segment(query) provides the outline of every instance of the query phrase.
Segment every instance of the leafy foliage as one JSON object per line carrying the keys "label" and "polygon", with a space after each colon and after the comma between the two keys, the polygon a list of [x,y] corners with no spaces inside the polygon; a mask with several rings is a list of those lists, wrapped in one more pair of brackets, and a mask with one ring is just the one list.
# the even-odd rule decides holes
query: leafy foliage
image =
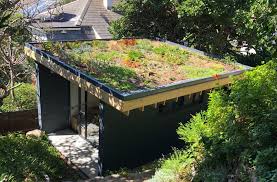
{"label": "leafy foliage", "polygon": [[277,0],[256,0],[249,2],[250,6],[247,10],[243,9],[237,10],[237,15],[234,19],[236,25],[241,25],[236,27],[236,31],[239,37],[243,37],[239,40],[245,39],[251,47],[254,47],[257,51],[259,56],[263,58],[270,59],[277,57]]}
{"label": "leafy foliage", "polygon": [[20,1],[18,0],[9,0],[11,1],[4,0],[0,0],[0,32],[4,30],[3,29],[9,26],[8,22],[12,15],[12,11],[13,12],[15,8],[16,10],[16,4]]}
{"label": "leafy foliage", "polygon": [[185,141],[187,145],[185,149],[164,162],[160,171],[157,172],[155,179],[162,178],[169,164],[177,168],[175,171],[169,170],[168,176],[187,181],[226,181],[230,179],[237,181],[250,181],[256,178],[260,181],[276,181],[277,173],[277,139],[277,114],[277,75],[276,68],[277,64],[270,62],[266,64],[246,73],[235,81],[230,90],[226,91],[222,90],[215,91],[211,93],[207,111],[197,114],[185,125],[182,124],[177,131],[181,139]]}
{"label": "leafy foliage", "polygon": [[[27,81],[31,73],[29,65],[25,59],[25,55],[23,49],[25,41],[31,40],[30,30],[28,26],[31,21],[27,21],[27,17],[25,17],[23,13],[19,13],[21,7],[23,3],[18,0],[0,0],[0,72],[1,82],[5,84],[6,87],[13,88],[16,82],[23,82]],[[12,88],[9,93],[14,100],[14,92]]]}
{"label": "leafy foliage", "polygon": [[20,43],[24,43],[25,40],[30,38],[30,33],[28,29],[28,26],[30,22],[27,21],[27,19],[32,17],[24,17],[24,15],[20,13],[17,13],[24,7],[21,7],[20,0],[0,0],[0,41],[2,44],[2,41],[6,39],[8,37],[12,37],[14,42]]}
{"label": "leafy foliage", "polygon": [[69,178],[70,180],[77,179],[79,177],[76,172],[68,167],[63,160],[61,160],[59,152],[48,142],[46,135],[41,138],[28,138],[23,134],[12,133],[5,136],[0,136],[0,166],[1,164],[0,173],[0,181],[7,181],[11,182],[20,181],[45,181],[45,174],[49,177],[51,181],[60,181],[65,180]]}
{"label": "leafy foliage", "polygon": [[249,8],[250,4],[248,1],[232,0],[231,1],[225,0],[207,1],[209,0],[182,0],[178,9],[180,17],[180,22],[184,27],[186,34],[185,38],[189,43],[189,44],[198,48],[205,51],[219,54],[220,53],[224,53],[230,51],[231,45],[227,39],[240,38],[236,36],[235,23],[232,19],[237,16],[237,11],[241,9],[246,10]]}
{"label": "leafy foliage", "polygon": [[123,0],[114,7],[114,9],[124,15],[120,20],[113,22],[110,31],[114,34],[115,38],[132,37],[142,36],[145,38],[162,37],[166,38],[170,40],[176,40],[177,37],[182,38],[182,33],[181,28],[178,23],[178,14],[176,10],[176,5],[175,0]]}
{"label": "leafy foliage", "polygon": [[27,110],[36,108],[36,91],[33,85],[26,83],[21,83],[21,85],[19,87],[15,88],[14,92],[15,95],[14,100],[10,95],[3,100],[3,104],[0,108],[0,112],[9,112],[23,110]]}

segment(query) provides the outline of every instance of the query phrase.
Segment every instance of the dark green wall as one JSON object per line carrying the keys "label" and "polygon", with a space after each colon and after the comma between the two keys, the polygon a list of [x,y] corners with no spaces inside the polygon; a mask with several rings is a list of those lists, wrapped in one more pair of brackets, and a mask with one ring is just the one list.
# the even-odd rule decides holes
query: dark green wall
{"label": "dark green wall", "polygon": [[198,94],[190,99],[188,97],[180,98],[178,102],[174,101],[168,101],[164,107],[161,103],[159,108],[152,106],[145,107],[145,111],[135,110],[131,111],[129,117],[119,112],[105,103],[101,103],[100,109],[101,111],[100,126],[100,166],[102,165],[104,171],[107,170],[114,170],[123,167],[134,167],[156,159],[172,151],[172,147],[179,147],[183,145],[182,141],[178,139],[176,132],[180,122],[184,123],[190,119],[192,114],[206,108],[207,98],[207,94],[205,93],[201,96]]}
{"label": "dark green wall", "polygon": [[39,122],[40,128],[48,133],[54,132],[56,131],[65,129],[69,127],[69,82],[60,76],[52,72],[47,68],[37,63],[37,69],[38,91],[38,101]]}

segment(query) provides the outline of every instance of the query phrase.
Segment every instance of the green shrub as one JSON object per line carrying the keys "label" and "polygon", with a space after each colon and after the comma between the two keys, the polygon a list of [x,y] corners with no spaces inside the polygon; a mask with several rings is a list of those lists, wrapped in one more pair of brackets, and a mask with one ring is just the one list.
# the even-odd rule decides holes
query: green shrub
{"label": "green shrub", "polygon": [[129,52],[128,50],[127,56],[128,54],[127,59],[128,59],[132,61],[139,61],[142,57],[143,59],[143,53],[139,51],[135,50],[130,50]]}
{"label": "green shrub", "polygon": [[206,77],[214,75],[218,74],[216,73],[224,72],[224,68],[217,68],[208,70],[204,67],[195,67],[187,65],[183,66],[182,67],[183,72],[188,76],[186,77],[193,78],[199,78]]}
{"label": "green shrub", "polygon": [[14,89],[14,98],[13,100],[10,94],[7,98],[6,97],[3,101],[3,105],[0,108],[0,112],[10,112],[22,110],[27,110],[36,108],[36,92],[35,87],[31,84],[26,83],[22,83],[20,86]]}
{"label": "green shrub", "polygon": [[154,48],[153,51],[154,52],[157,54],[162,55],[164,60],[171,63],[176,64],[180,64],[184,63],[184,61],[188,60],[189,53],[178,47],[168,45],[164,44]]}
{"label": "green shrub", "polygon": [[45,174],[50,178],[50,181],[60,181],[67,180],[67,178],[72,178],[69,180],[72,180],[79,177],[76,172],[67,166],[65,162],[60,158],[60,154],[49,142],[46,136],[40,137],[42,138],[27,137],[23,134],[17,133],[13,133],[5,136],[0,136],[0,181],[7,181],[11,182],[20,181],[45,181]]}
{"label": "green shrub", "polygon": [[[276,181],[277,177],[277,108],[277,74],[275,69],[277,64],[270,62],[266,64],[246,73],[239,78],[234,80],[230,90],[222,90],[214,91],[210,94],[210,98],[207,110],[201,113],[196,114],[187,124],[181,124],[177,131],[181,139],[185,141],[187,145],[183,151],[180,151],[182,155],[174,155],[170,158],[163,161],[162,167],[153,179],[157,179],[159,174],[170,164],[177,163],[179,167],[178,172],[171,172],[171,175],[182,181],[226,181],[231,178],[237,181],[250,181],[256,178],[260,181]],[[186,164],[190,164],[188,169]]]}

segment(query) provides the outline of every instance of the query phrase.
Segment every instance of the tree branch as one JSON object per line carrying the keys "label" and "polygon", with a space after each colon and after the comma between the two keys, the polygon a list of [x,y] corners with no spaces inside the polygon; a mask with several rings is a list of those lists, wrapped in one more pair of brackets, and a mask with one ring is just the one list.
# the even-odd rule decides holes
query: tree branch
{"label": "tree branch", "polygon": [[11,61],[8,56],[7,54],[6,56],[5,49],[4,51],[1,45],[0,47],[0,51],[1,55],[3,55],[2,59],[3,57],[3,60],[7,63],[5,64],[9,64]]}

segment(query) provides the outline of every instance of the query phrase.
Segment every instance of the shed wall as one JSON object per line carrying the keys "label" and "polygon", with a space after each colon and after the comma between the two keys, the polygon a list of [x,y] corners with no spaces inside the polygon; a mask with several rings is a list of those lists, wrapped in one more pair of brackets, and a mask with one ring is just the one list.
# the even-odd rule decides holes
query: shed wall
{"label": "shed wall", "polygon": [[47,68],[39,64],[37,66],[38,94],[38,98],[39,118],[39,124],[41,129],[49,133],[54,132],[60,130],[67,129],[69,126],[69,93],[69,81],[56,74],[52,72]]}
{"label": "shed wall", "polygon": [[119,169],[121,167],[135,167],[158,158],[172,151],[172,147],[182,147],[184,144],[178,137],[176,130],[181,122],[184,123],[188,121],[191,117],[191,115],[201,110],[206,108],[208,98],[207,93],[203,93],[200,97],[199,93],[191,98],[188,96],[181,98],[176,102],[176,100],[168,101],[165,105],[161,104],[156,108],[153,106],[146,107],[144,111],[136,110],[130,112],[129,116],[124,115],[105,103],[101,103],[100,108],[100,146],[99,150],[100,154],[100,167],[103,171]]}

